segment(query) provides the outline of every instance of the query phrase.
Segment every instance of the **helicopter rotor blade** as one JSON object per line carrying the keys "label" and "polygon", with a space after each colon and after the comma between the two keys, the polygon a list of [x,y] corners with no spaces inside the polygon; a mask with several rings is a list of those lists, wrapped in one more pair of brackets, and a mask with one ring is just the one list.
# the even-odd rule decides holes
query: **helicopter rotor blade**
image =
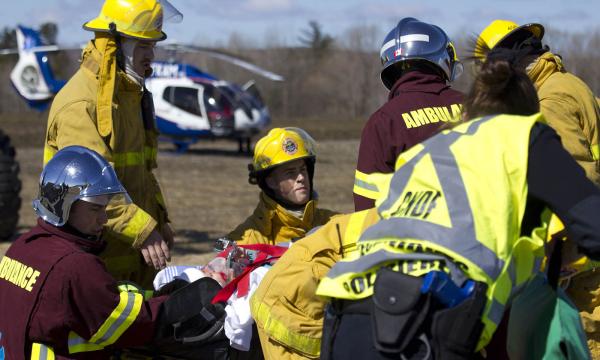
{"label": "helicopter rotor blade", "polygon": [[207,55],[235,65],[274,81],[284,81],[284,77],[280,75],[267,70],[236,56],[212,49],[203,47],[186,45],[166,45],[164,50],[181,50],[190,52],[203,53]]}
{"label": "helicopter rotor blade", "polygon": [[0,55],[18,54],[18,50],[16,49],[0,49]]}
{"label": "helicopter rotor blade", "polygon": [[[55,45],[46,45],[42,46],[37,46],[29,48],[22,50],[22,51],[31,53],[32,52],[36,53],[41,52],[54,52],[74,50],[81,50],[84,46],[76,47],[59,47]],[[18,54],[19,50],[15,48],[16,49],[0,49],[0,55]]]}

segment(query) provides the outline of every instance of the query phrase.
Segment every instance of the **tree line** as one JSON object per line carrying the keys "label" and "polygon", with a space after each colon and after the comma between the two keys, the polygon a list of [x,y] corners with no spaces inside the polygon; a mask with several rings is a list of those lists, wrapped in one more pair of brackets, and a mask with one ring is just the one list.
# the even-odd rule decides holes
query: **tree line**
{"label": "tree line", "polygon": [[[379,78],[381,64],[379,58],[379,47],[387,29],[381,29],[375,26],[356,26],[336,37],[326,33],[318,22],[311,21],[298,35],[296,46],[291,46],[275,36],[264,40],[264,44],[258,48],[240,34],[233,33],[226,44],[216,44],[219,48],[284,76],[286,81],[279,83],[269,81],[247,71],[200,54],[177,53],[175,59],[193,64],[221,78],[242,84],[249,80],[255,80],[276,122],[310,119],[319,122],[362,123],[382,104],[386,101],[387,93]],[[544,42],[550,45],[551,50],[562,56],[568,70],[580,77],[587,83],[596,95],[600,94],[600,31],[585,34],[562,32],[549,28]],[[16,94],[8,81],[10,71],[16,62],[16,56],[0,57],[0,114],[29,111],[25,104]],[[77,70],[80,52],[76,50],[65,54],[50,54],[50,64],[60,77],[67,78]],[[460,35],[454,39],[460,59],[469,59],[473,35]],[[458,90],[467,91],[472,81],[474,73],[471,62],[465,61],[465,71],[454,85]],[[59,28],[55,23],[45,23],[39,28],[46,44],[55,44]],[[6,27],[0,33],[0,48],[11,48],[16,46],[14,30]],[[166,60],[166,54],[158,51],[157,56]],[[53,61],[58,56],[61,61]]]}

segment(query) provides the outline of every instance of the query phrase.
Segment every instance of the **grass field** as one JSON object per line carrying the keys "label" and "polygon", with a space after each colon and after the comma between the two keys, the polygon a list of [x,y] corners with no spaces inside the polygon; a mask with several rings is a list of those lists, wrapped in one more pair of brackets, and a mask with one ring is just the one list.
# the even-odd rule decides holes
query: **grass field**
{"label": "grass field", "polygon": [[[186,154],[180,155],[173,152],[169,144],[162,144],[158,159],[159,165],[156,175],[162,186],[176,234],[176,243],[172,264],[196,264],[204,262],[209,256],[215,239],[227,233],[251,214],[258,200],[258,188],[247,183],[247,165],[251,160],[249,155],[237,153],[237,143],[229,141],[220,140],[199,142]],[[348,212],[353,209],[352,188],[361,122],[355,121],[345,123],[330,119],[308,119],[274,123],[273,126],[297,126],[306,128],[317,141],[318,156],[315,179],[316,188],[319,194],[319,206],[342,212]],[[10,135],[17,150],[17,157],[21,167],[21,178],[23,185],[21,195],[23,202],[20,213],[19,233],[25,232],[35,224],[36,217],[31,207],[31,201],[37,194],[37,186],[42,163],[42,147],[45,128],[45,117],[28,115],[20,117],[0,114],[1,128]],[[9,247],[9,242],[0,243],[0,255]]]}

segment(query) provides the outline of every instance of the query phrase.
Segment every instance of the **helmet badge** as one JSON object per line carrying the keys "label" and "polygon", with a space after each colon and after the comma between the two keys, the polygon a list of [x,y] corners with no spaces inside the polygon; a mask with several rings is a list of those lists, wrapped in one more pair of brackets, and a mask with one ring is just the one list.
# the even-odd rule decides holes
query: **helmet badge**
{"label": "helmet badge", "polygon": [[290,138],[286,138],[283,142],[282,146],[285,153],[289,155],[293,155],[297,152],[298,148],[298,146],[296,142]]}

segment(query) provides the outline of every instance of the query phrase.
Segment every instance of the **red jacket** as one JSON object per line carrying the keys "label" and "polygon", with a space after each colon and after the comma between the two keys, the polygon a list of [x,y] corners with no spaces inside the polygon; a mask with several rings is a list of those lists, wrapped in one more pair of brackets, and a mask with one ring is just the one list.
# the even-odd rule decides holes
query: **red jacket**
{"label": "red jacket", "polygon": [[433,135],[446,123],[452,119],[459,119],[463,98],[463,94],[450,88],[443,78],[428,72],[413,71],[404,75],[398,80],[390,91],[388,101],[370,117],[362,132],[357,165],[357,171],[354,192],[355,211],[360,211],[374,206],[374,197],[366,197],[364,192],[360,192],[361,188],[369,190],[369,174],[378,173],[394,173],[395,162],[398,155],[414,145],[419,143]]}
{"label": "red jacket", "polygon": [[0,345],[4,347],[6,359],[29,359],[32,351],[40,351],[38,343],[43,344],[41,351],[53,351],[57,359],[98,358],[107,358],[107,353],[102,348],[136,346],[143,345],[151,341],[154,331],[154,322],[164,298],[159,298],[143,301],[141,295],[132,293],[119,293],[115,279],[107,272],[102,260],[92,253],[102,249],[101,242],[83,238],[38,220],[38,225],[15,241],[0,262],[0,330],[2,334]]}

